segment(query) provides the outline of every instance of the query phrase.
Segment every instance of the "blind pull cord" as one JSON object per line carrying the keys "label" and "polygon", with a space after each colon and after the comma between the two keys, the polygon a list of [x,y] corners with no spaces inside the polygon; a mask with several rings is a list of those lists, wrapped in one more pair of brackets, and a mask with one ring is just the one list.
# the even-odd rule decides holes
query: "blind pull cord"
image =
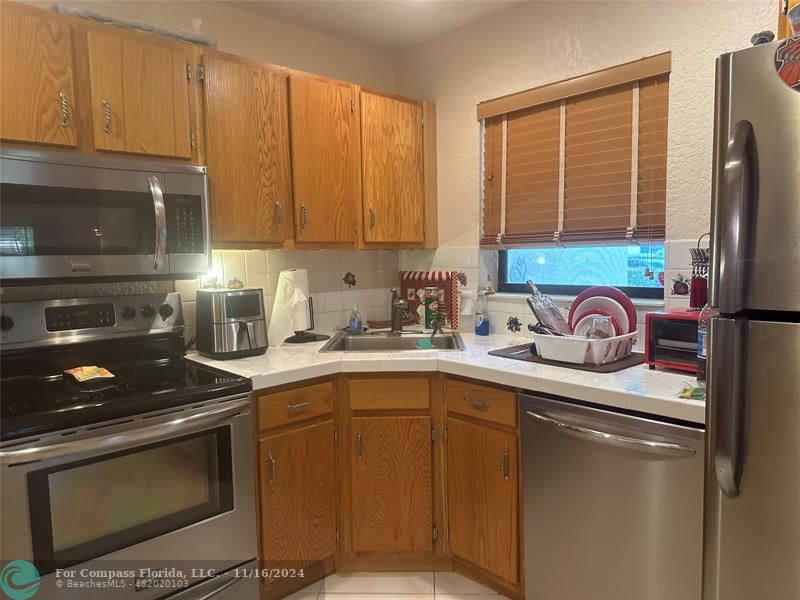
{"label": "blind pull cord", "polygon": [[626,231],[626,240],[630,243],[635,242],[636,234],[638,204],[638,166],[639,158],[638,154],[639,136],[639,116],[640,94],[639,82],[637,79],[632,86],[632,136],[631,159],[631,187],[630,210],[630,219],[629,226]]}
{"label": "blind pull cord", "polygon": [[501,198],[500,231],[497,237],[498,245],[502,246],[506,231],[506,201],[507,179],[507,154],[508,128],[507,115],[503,115],[502,120],[501,162]]}
{"label": "blind pull cord", "polygon": [[554,243],[558,245],[563,245],[561,238],[564,230],[565,212],[565,162],[566,140],[566,99],[560,100],[560,126],[559,153],[559,176],[558,199],[558,218],[557,229],[554,233],[553,238]]}

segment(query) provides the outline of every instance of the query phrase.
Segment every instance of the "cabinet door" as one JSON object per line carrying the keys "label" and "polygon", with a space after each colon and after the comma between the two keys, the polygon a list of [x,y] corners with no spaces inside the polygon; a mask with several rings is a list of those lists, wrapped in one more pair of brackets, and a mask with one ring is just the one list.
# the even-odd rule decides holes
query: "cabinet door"
{"label": "cabinet door", "polygon": [[800,0],[782,0],[779,4],[780,8],[778,32],[778,39],[792,37],[792,27],[788,15],[790,10],[800,11],[800,8],[795,8],[800,4]]}
{"label": "cabinet door", "polygon": [[506,432],[452,418],[447,418],[447,488],[449,531],[449,549],[451,554],[513,583],[518,582],[518,480],[516,435],[512,432]]}
{"label": "cabinet door", "polygon": [[358,222],[357,208],[361,201],[360,154],[359,126],[357,113],[358,107],[355,86],[335,83],[303,77],[291,77],[290,82],[290,110],[294,192],[295,236],[298,242],[354,242],[357,236]]}
{"label": "cabinet door", "polygon": [[306,563],[323,559],[335,554],[335,458],[333,421],[328,421],[261,439],[259,443],[259,463],[262,483],[261,498],[262,559],[274,564]]}
{"label": "cabinet door", "polygon": [[87,32],[94,141],[96,149],[141,154],[186,158],[191,156],[188,87],[186,71],[187,57],[184,47],[179,43],[161,40],[157,37],[109,28],[109,30],[92,29]]}
{"label": "cabinet door", "polygon": [[73,80],[73,52],[70,26],[59,19],[27,12],[9,2],[4,2],[0,14],[0,125],[0,137],[4,140],[76,147],[75,118],[75,94]]}
{"label": "cabinet door", "polygon": [[431,418],[421,417],[353,417],[351,423],[353,442],[351,466],[352,480],[352,533],[353,549],[358,552],[402,553],[407,552],[430,552],[432,548],[432,485]]}
{"label": "cabinet door", "polygon": [[204,55],[205,77],[205,119],[206,149],[210,191],[212,238],[213,242],[281,242],[289,237],[291,206],[291,179],[289,158],[287,76],[277,72],[220,55]]}
{"label": "cabinet door", "polygon": [[424,238],[423,231],[423,212],[424,208],[423,173],[422,105],[371,93],[361,92],[362,173],[363,185],[364,237],[365,242],[422,242]]}

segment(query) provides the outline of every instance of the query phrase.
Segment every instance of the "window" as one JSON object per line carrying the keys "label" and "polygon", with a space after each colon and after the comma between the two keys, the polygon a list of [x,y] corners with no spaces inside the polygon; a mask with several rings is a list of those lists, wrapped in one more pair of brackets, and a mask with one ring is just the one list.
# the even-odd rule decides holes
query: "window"
{"label": "window", "polygon": [[542,293],[553,294],[576,295],[589,286],[606,285],[617,287],[633,298],[663,298],[664,288],[663,283],[665,255],[663,242],[647,244],[603,245],[598,246],[518,248],[501,251],[499,259],[499,292],[527,292],[526,280],[533,280]]}
{"label": "window", "polygon": [[481,103],[477,110],[482,132],[482,203],[483,213],[481,245],[485,247],[524,247],[550,245],[554,242],[572,242],[586,246],[663,240],[665,227],[667,128],[671,53],[666,53]]}

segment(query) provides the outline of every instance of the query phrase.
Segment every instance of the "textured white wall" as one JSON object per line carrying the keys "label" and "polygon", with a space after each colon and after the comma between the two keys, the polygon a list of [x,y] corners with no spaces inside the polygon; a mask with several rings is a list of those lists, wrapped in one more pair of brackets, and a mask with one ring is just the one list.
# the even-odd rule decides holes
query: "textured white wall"
{"label": "textured white wall", "polygon": [[[58,0],[67,5],[119,18],[158,24],[170,28],[193,31],[192,19],[202,19],[201,34],[217,39],[219,50],[271,63],[313,72],[321,75],[350,81],[390,91],[395,90],[395,59],[389,52],[368,47],[271,19],[215,2],[172,0]],[[54,2],[48,0],[28,0],[25,2],[48,10]]]}
{"label": "textured white wall", "polygon": [[709,229],[709,214],[713,121],[714,63],[720,53],[748,46],[752,32],[776,28],[777,6],[776,0],[743,0],[720,2],[674,0],[667,2],[528,2],[399,54],[397,83],[400,93],[434,100],[437,104],[438,148],[439,231],[440,245],[454,247],[477,246],[479,230],[479,127],[475,117],[477,102],[665,51],[672,51],[673,67],[671,75],[667,197],[667,238],[695,238]]}

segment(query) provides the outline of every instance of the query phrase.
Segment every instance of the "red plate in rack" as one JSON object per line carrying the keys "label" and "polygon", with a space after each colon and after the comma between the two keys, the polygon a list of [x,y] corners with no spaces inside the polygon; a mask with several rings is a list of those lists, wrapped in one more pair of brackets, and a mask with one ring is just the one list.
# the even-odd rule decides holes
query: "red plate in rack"
{"label": "red plate in rack", "polygon": [[570,309],[568,323],[573,331],[577,321],[581,315],[576,314],[577,310],[583,302],[591,298],[602,296],[610,299],[619,304],[623,309],[628,318],[628,333],[636,331],[637,325],[637,318],[635,308],[630,298],[623,292],[617,288],[608,286],[594,286],[585,290],[578,295],[572,303]]}

